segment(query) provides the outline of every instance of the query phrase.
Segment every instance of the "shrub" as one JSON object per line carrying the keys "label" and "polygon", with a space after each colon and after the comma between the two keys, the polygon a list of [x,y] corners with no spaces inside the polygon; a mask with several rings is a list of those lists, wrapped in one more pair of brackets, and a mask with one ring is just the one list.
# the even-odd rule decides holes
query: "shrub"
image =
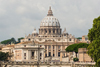
{"label": "shrub", "polygon": [[80,60],[77,58],[73,58],[74,63],[75,62]]}

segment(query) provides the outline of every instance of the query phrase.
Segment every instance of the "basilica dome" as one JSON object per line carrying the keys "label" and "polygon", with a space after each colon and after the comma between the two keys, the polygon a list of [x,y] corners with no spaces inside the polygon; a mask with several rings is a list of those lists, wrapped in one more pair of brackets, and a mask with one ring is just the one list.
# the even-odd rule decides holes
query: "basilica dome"
{"label": "basilica dome", "polygon": [[41,26],[60,26],[60,24],[57,18],[53,16],[52,11],[50,6],[47,16],[41,21],[40,27]]}

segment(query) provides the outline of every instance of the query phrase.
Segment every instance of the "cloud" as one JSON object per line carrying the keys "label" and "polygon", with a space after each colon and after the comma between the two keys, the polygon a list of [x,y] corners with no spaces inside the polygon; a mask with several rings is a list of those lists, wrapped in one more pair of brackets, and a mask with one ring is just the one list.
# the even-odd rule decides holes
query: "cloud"
{"label": "cloud", "polygon": [[42,20],[47,14],[49,7],[50,5],[52,8],[52,10],[55,17],[58,18],[59,21],[62,29],[66,28],[67,32],[75,36],[76,37],[82,36],[83,35],[87,35],[88,33],[88,29],[90,29],[91,28],[93,23],[93,19],[98,17],[100,14],[100,9],[98,8],[100,5],[100,0],[87,0],[89,1],[85,0],[76,0],[78,1],[74,0],[0,0],[0,41],[11,38],[11,37],[15,37],[16,39],[20,37],[24,37],[26,33],[27,35],[30,34],[31,34],[35,27],[36,28],[38,32],[38,30],[40,26],[40,24]]}

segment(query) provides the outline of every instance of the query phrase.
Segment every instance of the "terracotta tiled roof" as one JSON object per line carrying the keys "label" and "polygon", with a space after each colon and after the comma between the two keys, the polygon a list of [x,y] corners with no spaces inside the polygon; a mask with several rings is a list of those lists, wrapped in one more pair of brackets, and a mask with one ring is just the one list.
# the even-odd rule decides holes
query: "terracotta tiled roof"
{"label": "terracotta tiled roof", "polygon": [[14,45],[8,45],[5,47],[14,47]]}
{"label": "terracotta tiled roof", "polygon": [[25,44],[32,43],[32,41],[25,41],[27,42],[22,42],[15,45]]}

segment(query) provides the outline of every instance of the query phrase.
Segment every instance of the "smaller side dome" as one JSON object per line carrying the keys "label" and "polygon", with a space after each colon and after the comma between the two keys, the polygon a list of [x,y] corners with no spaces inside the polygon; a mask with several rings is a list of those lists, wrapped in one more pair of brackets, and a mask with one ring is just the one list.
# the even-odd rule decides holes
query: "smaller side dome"
{"label": "smaller side dome", "polygon": [[32,31],[33,34],[37,33],[36,29],[35,27],[33,33]]}

